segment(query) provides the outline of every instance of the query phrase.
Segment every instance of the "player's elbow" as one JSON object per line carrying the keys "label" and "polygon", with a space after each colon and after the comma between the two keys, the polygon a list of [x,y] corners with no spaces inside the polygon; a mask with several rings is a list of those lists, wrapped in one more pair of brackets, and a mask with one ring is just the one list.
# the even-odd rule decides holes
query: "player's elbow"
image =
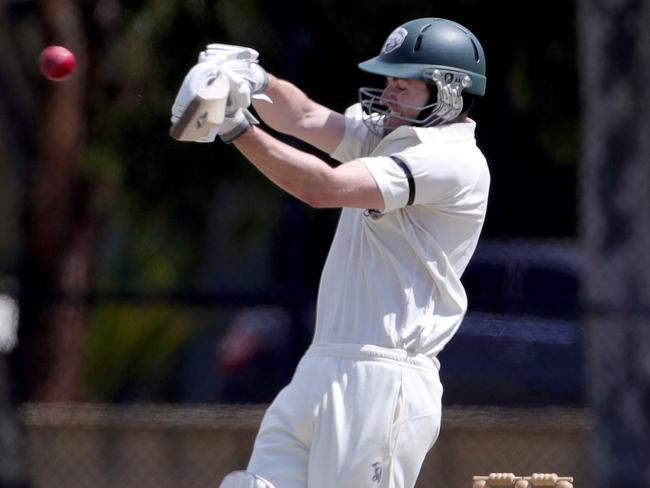
{"label": "player's elbow", "polygon": [[308,205],[314,208],[320,209],[325,208],[333,208],[338,206],[338,203],[334,193],[324,188],[311,188],[303,191],[302,195],[300,197],[301,200]]}
{"label": "player's elbow", "polygon": [[331,208],[338,207],[340,203],[338,181],[331,167],[324,166],[312,173],[308,179],[298,180],[286,181],[289,192],[306,204],[314,208]]}

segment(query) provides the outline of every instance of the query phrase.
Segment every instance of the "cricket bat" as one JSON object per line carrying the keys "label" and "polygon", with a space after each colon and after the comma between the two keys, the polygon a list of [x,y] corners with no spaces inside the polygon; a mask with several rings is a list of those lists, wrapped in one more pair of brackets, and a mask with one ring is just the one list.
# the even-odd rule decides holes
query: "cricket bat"
{"label": "cricket bat", "polygon": [[206,135],[213,129],[222,123],[224,119],[227,100],[230,88],[230,83],[227,77],[219,73],[214,81],[195,96],[179,119],[170,129],[169,134],[175,139],[179,141],[194,141]]}

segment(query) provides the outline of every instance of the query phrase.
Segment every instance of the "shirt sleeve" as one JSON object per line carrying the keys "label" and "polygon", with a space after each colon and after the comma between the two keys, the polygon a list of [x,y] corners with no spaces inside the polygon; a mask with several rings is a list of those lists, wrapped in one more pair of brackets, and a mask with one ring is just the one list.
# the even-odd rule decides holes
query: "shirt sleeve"
{"label": "shirt sleeve", "polygon": [[363,122],[362,115],[362,109],[360,104],[355,104],[348,108],[344,113],[345,119],[345,134],[342,140],[334,151],[330,156],[337,161],[344,163],[361,157],[368,154],[368,150],[364,154],[364,148],[368,148],[371,143],[370,138],[373,136]]}
{"label": "shirt sleeve", "polygon": [[375,180],[383,196],[386,212],[412,205],[428,204],[441,207],[451,206],[466,193],[473,189],[485,165],[485,159],[474,144],[421,144],[389,156],[369,157],[360,158]]}

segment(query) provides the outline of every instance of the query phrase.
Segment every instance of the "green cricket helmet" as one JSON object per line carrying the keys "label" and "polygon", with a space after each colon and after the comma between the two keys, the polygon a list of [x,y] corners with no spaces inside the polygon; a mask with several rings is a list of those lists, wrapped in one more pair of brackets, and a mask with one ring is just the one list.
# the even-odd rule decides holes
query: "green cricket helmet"
{"label": "green cricket helmet", "polygon": [[[450,20],[435,18],[422,18],[407,22],[394,30],[387,38],[379,55],[359,64],[359,68],[368,72],[388,77],[420,80],[437,88],[437,100],[422,109],[417,119],[405,119],[413,125],[426,126],[438,125],[456,118],[462,111],[462,92],[480,96],[484,95],[486,83],[484,51],[476,36],[463,26]],[[383,129],[377,126],[388,115],[386,107],[381,107],[379,89],[361,88],[359,93],[362,106],[371,123],[370,128],[383,133]]]}

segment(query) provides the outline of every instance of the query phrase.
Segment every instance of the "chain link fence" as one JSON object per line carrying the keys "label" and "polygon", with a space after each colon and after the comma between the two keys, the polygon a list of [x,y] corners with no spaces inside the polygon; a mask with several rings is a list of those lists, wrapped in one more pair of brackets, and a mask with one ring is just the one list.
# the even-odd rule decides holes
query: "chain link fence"
{"label": "chain link fence", "polygon": [[[70,488],[94,487],[157,488],[217,486],[223,476],[232,470],[245,468],[259,422],[263,413],[263,406],[209,406],[189,407],[150,405],[110,406],[109,405],[25,405],[20,412],[27,428],[28,454],[34,486],[40,488],[63,486]],[[589,487],[588,444],[593,419],[581,409],[526,409],[449,407],[445,412],[441,436],[425,461],[417,486],[421,488],[432,487],[462,488],[471,486],[472,474],[499,472],[531,473],[536,472],[555,472],[574,475],[576,486]]]}

